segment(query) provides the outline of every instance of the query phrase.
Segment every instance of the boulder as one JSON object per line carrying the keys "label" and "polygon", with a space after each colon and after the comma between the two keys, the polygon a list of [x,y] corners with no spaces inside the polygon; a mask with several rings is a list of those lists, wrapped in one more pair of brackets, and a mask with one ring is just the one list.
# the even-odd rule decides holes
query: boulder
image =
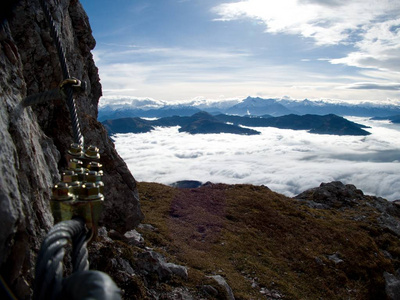
{"label": "boulder", "polygon": [[161,254],[154,251],[148,251],[138,254],[137,267],[142,274],[147,275],[156,274],[160,281],[166,281],[170,279],[173,274],[184,279],[188,279],[188,274],[187,269],[183,266],[178,265],[171,263],[167,263],[164,258]]}
{"label": "boulder", "polygon": [[137,232],[137,231],[133,229],[133,230],[126,232],[124,235],[128,244],[136,246],[143,246],[144,244],[144,240],[141,234]]}
{"label": "boulder", "polygon": [[299,195],[295,196],[296,199],[308,201],[310,205],[314,208],[339,208],[347,206],[356,206],[358,202],[356,201],[363,199],[364,195],[362,191],[358,189],[352,184],[346,184],[346,185],[339,181],[335,181],[328,183],[323,183],[318,187],[307,190]]}
{"label": "boulder", "polygon": [[208,276],[213,279],[222,287],[226,290],[227,296],[227,300],[235,300],[235,298],[233,292],[231,288],[226,281],[221,275],[215,275],[211,276]]}
{"label": "boulder", "polygon": [[400,300],[400,279],[399,277],[394,275],[387,272],[384,273],[385,284],[385,288],[388,299],[393,300]]}

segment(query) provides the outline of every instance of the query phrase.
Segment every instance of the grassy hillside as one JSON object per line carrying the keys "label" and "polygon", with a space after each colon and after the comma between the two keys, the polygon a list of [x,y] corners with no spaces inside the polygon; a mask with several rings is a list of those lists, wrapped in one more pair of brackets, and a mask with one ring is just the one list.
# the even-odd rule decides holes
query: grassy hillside
{"label": "grassy hillside", "polygon": [[[190,290],[203,295],[200,288],[209,282],[208,276],[217,274],[223,276],[231,287],[237,299],[386,299],[384,272],[395,274],[395,270],[399,268],[400,243],[397,235],[381,226],[378,220],[382,214],[370,204],[376,198],[365,196],[354,205],[335,209],[314,209],[309,207],[306,202],[286,197],[261,186],[211,184],[195,189],[178,189],[154,183],[140,183],[138,187],[145,219],[143,222],[155,226],[156,230],[140,229],[146,245],[165,255],[169,261],[186,266],[189,274],[188,281],[182,282],[177,279],[157,288],[169,290],[175,285],[184,285]],[[135,264],[135,259],[131,257],[131,263]],[[132,252],[141,250],[132,248]]]}

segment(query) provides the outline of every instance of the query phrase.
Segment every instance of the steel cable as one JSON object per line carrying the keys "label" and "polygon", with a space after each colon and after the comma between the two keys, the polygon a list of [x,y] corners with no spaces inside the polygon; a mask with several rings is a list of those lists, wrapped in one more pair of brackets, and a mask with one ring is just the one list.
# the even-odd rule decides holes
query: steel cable
{"label": "steel cable", "polygon": [[52,100],[61,98],[62,96],[60,89],[56,88],[58,89],[53,89],[39,94],[35,94],[27,97],[20,103],[24,107],[32,106],[33,105]]}
{"label": "steel cable", "polygon": [[46,20],[50,27],[51,36],[52,36],[54,43],[55,41],[56,48],[61,66],[63,74],[64,79],[70,78],[70,75],[68,66],[66,62],[65,54],[63,46],[62,46],[60,37],[49,8],[45,0],[39,0],[42,7],[43,12],[44,10]]}
{"label": "steel cable", "polygon": [[89,270],[88,253],[86,246],[86,230],[84,221],[81,219],[73,219],[56,224],[49,232],[42,244],[37,258],[35,274],[34,291],[33,299],[38,300],[57,299],[62,288],[63,278],[63,261],[65,254],[65,247],[72,243],[73,272],[84,271]]}
{"label": "steel cable", "polygon": [[[45,0],[39,0],[45,15],[46,20],[50,27],[50,32],[53,39],[55,43],[62,71],[64,79],[71,78],[68,66],[66,61],[64,48],[63,48],[59,34],[48,6],[47,5]],[[83,148],[84,144],[84,139],[80,128],[79,119],[77,114],[76,105],[75,101],[73,97],[73,89],[67,85],[65,88],[66,100],[67,106],[68,106],[71,118],[73,134],[74,142],[81,145]]]}
{"label": "steel cable", "polygon": [[76,272],[81,271],[85,271],[89,269],[88,260],[88,251],[82,251],[82,249],[88,249],[86,248],[87,242],[87,236],[86,234],[83,230],[79,235],[74,238],[73,242],[72,257],[72,261],[73,271]]}

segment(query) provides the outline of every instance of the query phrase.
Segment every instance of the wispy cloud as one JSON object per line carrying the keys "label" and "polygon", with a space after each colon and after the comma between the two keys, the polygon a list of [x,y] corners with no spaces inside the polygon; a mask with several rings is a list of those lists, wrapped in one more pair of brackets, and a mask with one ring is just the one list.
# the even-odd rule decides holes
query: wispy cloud
{"label": "wispy cloud", "polygon": [[[214,11],[221,17],[216,20],[225,21],[236,20],[242,18],[253,18],[265,23],[267,32],[274,33],[278,33],[299,34],[305,37],[312,38],[319,45],[328,45],[342,43],[351,43],[364,36],[374,34],[371,30],[370,26],[376,24],[381,24],[380,19],[384,16],[384,21],[389,16],[397,16],[400,9],[400,5],[396,1],[384,0],[378,2],[373,0],[336,1],[288,0],[275,1],[251,0],[226,3],[215,6]],[[386,26],[373,26],[377,32],[387,32]],[[367,25],[367,30],[362,28]]]}
{"label": "wispy cloud", "polygon": [[400,83],[384,83],[366,82],[358,82],[356,83],[344,86],[343,88],[350,89],[356,89],[375,90],[394,90],[392,91],[400,90]]}
{"label": "wispy cloud", "polygon": [[[332,59],[330,63],[337,64],[345,64],[362,68],[371,68],[385,71],[400,72],[400,58],[398,54],[400,51],[400,18],[392,20],[387,20],[381,21],[377,20],[373,20],[361,26],[362,32],[360,35],[360,40],[354,43],[354,46],[359,50],[350,53],[345,57],[337,59]],[[400,3],[397,3],[397,7],[393,7],[398,18],[400,14]]]}
{"label": "wispy cloud", "polygon": [[182,47],[157,47],[133,45],[115,44],[104,44],[110,48],[108,51],[93,51],[97,54],[96,58],[104,57],[109,62],[121,61],[121,57],[125,62],[153,60],[154,61],[158,60],[172,62],[176,63],[188,61],[198,61],[199,59],[204,62],[219,62],[220,65],[226,61],[230,63],[232,62],[230,61],[253,56],[252,53],[242,49],[232,50],[222,48],[208,47],[204,47],[206,49]]}
{"label": "wispy cloud", "polygon": [[226,134],[210,135],[191,135],[184,133],[178,133],[178,128],[159,128],[153,132],[142,134],[124,134],[116,136],[116,148],[127,163],[133,175],[140,181],[152,181],[169,184],[179,180],[193,180],[230,183],[249,183],[257,185],[265,185],[275,191],[292,196],[321,183],[336,180],[354,184],[366,193],[385,197],[391,200],[400,198],[398,183],[400,179],[398,150],[400,146],[400,131],[392,129],[385,122],[367,121],[367,125],[372,125],[370,137],[347,137],[316,135],[301,131],[284,130],[273,128],[265,128],[260,136],[243,136]]}
{"label": "wispy cloud", "polygon": [[398,99],[398,90],[386,89],[342,88],[359,82],[390,83],[398,82],[400,63],[398,54],[400,45],[400,5],[398,0],[289,0],[271,1],[261,0],[155,1],[141,0],[114,5],[104,0],[95,2],[84,0],[84,4],[88,11],[97,42],[94,56],[99,69],[105,95],[123,95],[137,97],[150,97],[161,100],[186,100],[201,96],[213,99],[230,98],[243,98],[250,96],[280,97],[287,95],[297,99],[306,98],[316,99],[321,98],[382,101],[388,98]]}
{"label": "wispy cloud", "polygon": [[[216,99],[223,95],[227,98],[238,97],[244,98],[250,95],[268,96],[285,95],[291,86],[304,86],[306,78],[311,78],[314,83],[321,80],[328,80],[328,77],[321,78],[318,74],[308,73],[295,66],[262,64],[249,52],[241,50],[230,51],[223,49],[210,49],[162,48],[146,47],[123,48],[118,47],[110,51],[94,51],[96,61],[99,67],[101,81],[106,83],[104,90],[104,95],[120,95],[142,97],[151,97],[161,100],[178,100],[189,99],[200,96]],[[300,97],[309,97],[318,96],[308,94]],[[293,97],[300,96],[293,93]]]}
{"label": "wispy cloud", "polygon": [[[211,99],[236,98],[244,98],[248,96],[279,97],[286,95],[299,99],[321,99],[319,98],[366,100],[385,100],[389,95],[360,93],[361,89],[351,89],[337,88],[345,86],[347,82],[365,82],[365,76],[354,76],[331,73],[327,74],[317,71],[323,68],[326,61],[313,61],[306,59],[298,64],[323,64],[316,70],[308,69],[296,64],[279,65],[265,61],[261,63],[251,52],[238,49],[230,51],[225,49],[216,48],[204,49],[191,49],[176,47],[169,48],[141,47],[136,45],[132,47],[110,46],[110,50],[95,50],[94,55],[99,69],[104,95],[109,96],[114,95],[140,97],[150,97],[160,100],[186,100],[201,96]],[[396,92],[387,88],[386,92]]]}
{"label": "wispy cloud", "polygon": [[255,19],[265,24],[266,32],[276,34],[280,33],[297,35],[314,40],[316,46],[343,45],[352,46],[355,50],[341,58],[330,59],[331,64],[344,64],[361,68],[375,68],[381,70],[400,72],[400,59],[398,54],[400,50],[400,2],[391,0],[376,1],[372,0],[355,0],[351,1],[331,0],[286,0],[276,1],[249,0],[220,4],[213,9],[219,16],[218,21],[229,21],[247,18]]}

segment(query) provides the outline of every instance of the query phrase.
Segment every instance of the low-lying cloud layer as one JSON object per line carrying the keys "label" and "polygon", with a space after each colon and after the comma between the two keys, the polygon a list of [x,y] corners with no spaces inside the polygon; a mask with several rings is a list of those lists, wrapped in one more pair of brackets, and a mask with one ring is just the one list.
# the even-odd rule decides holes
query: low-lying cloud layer
{"label": "low-lying cloud layer", "polygon": [[371,126],[369,130],[372,134],[366,137],[351,137],[310,134],[304,131],[285,130],[273,128],[263,128],[261,136],[245,136],[226,134],[192,135],[185,133],[179,133],[177,127],[167,128],[159,128],[153,132],[142,134],[121,134],[114,136],[117,150],[127,163],[130,170],[137,180],[169,184],[181,180],[195,180],[227,183],[231,184],[244,183],[267,186],[274,191],[290,196],[298,194],[306,189],[318,186],[323,182],[337,180],[355,185],[366,193],[383,197],[389,200],[400,199],[400,189],[398,184],[400,180],[399,166],[400,158],[400,126],[382,122],[357,119],[360,123]]}

